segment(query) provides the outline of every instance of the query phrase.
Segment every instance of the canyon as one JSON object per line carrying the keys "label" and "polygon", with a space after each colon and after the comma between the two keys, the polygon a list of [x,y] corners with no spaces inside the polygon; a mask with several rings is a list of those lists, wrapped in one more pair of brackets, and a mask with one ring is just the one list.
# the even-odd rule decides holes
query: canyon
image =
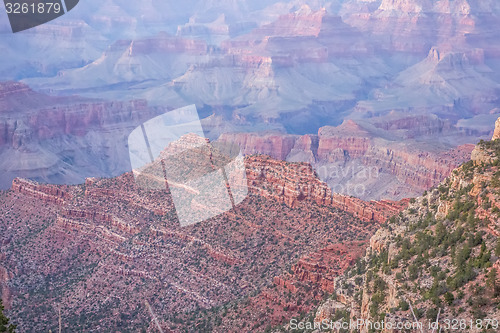
{"label": "canyon", "polygon": [[[394,323],[405,321],[405,318],[412,317],[423,324],[423,332],[431,332],[428,323],[436,321],[445,328],[447,319],[454,317],[456,308],[460,308],[460,319],[467,320],[496,316],[498,312],[499,294],[499,226],[500,218],[499,175],[500,141],[495,134],[491,141],[482,141],[475,147],[470,160],[456,169],[438,186],[411,201],[407,209],[392,218],[371,237],[366,253],[348,273],[333,280],[337,286],[334,297],[338,302],[324,302],[311,312],[316,319],[331,319],[338,313],[347,314],[346,318],[359,318],[373,321],[382,320]],[[463,328],[471,332],[480,332],[489,328],[478,326]],[[369,326],[359,327],[360,332],[369,332]],[[383,332],[397,332],[395,328],[386,327]],[[500,129],[500,118],[495,124],[495,133]],[[436,320],[438,311],[441,315]]]}
{"label": "canyon", "polygon": [[[178,223],[171,196],[164,190],[151,191],[137,186],[131,172],[113,179],[89,178],[81,185],[49,185],[19,178],[14,179],[10,190],[0,192],[0,239],[2,299],[15,323],[23,330],[46,330],[55,328],[58,314],[53,304],[61,308],[63,327],[89,329],[99,320],[101,327],[148,327],[153,321],[143,302],[148,301],[165,329],[180,329],[179,320],[185,320],[183,326],[197,325],[206,311],[219,311],[223,305],[250,296],[248,312],[256,305],[271,301],[277,312],[270,317],[278,325],[282,314],[290,315],[311,308],[319,296],[332,290],[334,277],[339,275],[360,255],[367,240],[385,219],[403,209],[409,202],[364,202],[358,199],[335,195],[316,177],[311,166],[305,163],[290,163],[257,156],[245,158],[250,196],[230,211],[201,223],[181,228]],[[232,306],[228,306],[228,319],[220,324],[220,331],[227,325],[244,325],[240,317],[232,318]],[[286,295],[290,291],[311,300],[299,306]],[[319,291],[313,292],[309,284],[318,285]],[[264,315],[261,309],[253,314]]]}
{"label": "canyon", "polygon": [[[265,154],[274,158],[294,162],[304,161],[312,164],[320,179],[326,182],[334,192],[357,197],[366,200],[394,199],[398,200],[418,194],[439,183],[455,168],[469,158],[473,145],[466,144],[456,147],[426,143],[415,139],[419,131],[433,131],[430,124],[436,123],[436,119],[414,116],[409,116],[402,119],[387,120],[374,123],[364,121],[348,120],[336,127],[321,127],[316,135],[293,136],[268,133],[226,133],[221,135],[218,142],[237,144],[244,155]],[[454,133],[453,129],[437,124],[435,133]],[[409,128],[403,132],[404,138],[398,133],[404,128]]]}
{"label": "canyon", "polygon": [[406,201],[394,202],[386,200],[365,202],[357,198],[334,193],[330,190],[327,184],[318,179],[310,164],[302,163],[294,163],[290,164],[274,160],[270,158],[257,156],[258,157],[250,157],[246,160],[251,166],[247,174],[248,185],[252,192],[255,192],[264,197],[269,197],[279,202],[282,202],[291,207],[296,207],[301,201],[318,203],[318,205],[334,207],[347,212],[364,221],[383,223],[391,216],[403,209]]}
{"label": "canyon", "polygon": [[495,130],[493,135],[492,140],[495,140],[500,139],[500,119],[497,119],[496,123],[495,124]]}
{"label": "canyon", "polygon": [[48,183],[68,184],[83,183],[86,177],[118,175],[131,169],[126,142],[129,132],[144,121],[154,116],[166,112],[164,108],[150,108],[145,100],[138,100],[123,102],[114,102],[76,97],[54,97],[38,93],[21,83],[15,82],[5,82],[0,84],[0,153],[1,157],[0,168],[2,175],[0,182],[0,188],[8,188],[15,177],[24,177]]}
{"label": "canyon", "polygon": [[[491,1],[480,4],[468,1],[430,3],[426,1],[369,1],[353,0],[340,3],[313,4],[300,1],[296,4],[240,1],[232,6],[223,3],[218,7],[211,3],[181,12],[190,18],[187,23],[152,34],[107,41],[109,48],[102,51],[100,56],[82,66],[60,68],[59,74],[48,77],[35,75],[22,79],[36,90],[58,95],[78,94],[85,97],[121,100],[145,99],[152,105],[173,108],[194,104],[199,108],[213,109],[215,115],[222,117],[232,131],[251,132],[273,130],[289,134],[314,134],[323,126],[337,126],[347,119],[362,120],[389,117],[396,111],[403,117],[424,116],[450,122],[447,126],[455,127],[460,121],[488,115],[490,120],[496,120],[500,85],[496,74],[500,67],[498,45],[494,32],[500,9]],[[466,127],[457,135],[460,143],[473,143],[489,134]],[[455,138],[439,136],[435,132],[433,138],[444,144],[453,142]],[[128,11],[125,5],[121,4],[116,7]],[[243,15],[244,6],[250,11]],[[210,17],[199,19],[203,13]]]}
{"label": "canyon", "polygon": [[[129,2],[123,0],[87,1],[59,19],[20,34],[10,34],[6,14],[0,10],[0,44],[3,60],[0,64],[0,295],[8,315],[21,331],[57,331],[60,320],[63,331],[270,332],[275,328],[287,331],[290,318],[303,320],[351,318],[405,320],[412,317],[407,306],[414,306],[418,319],[430,321],[439,306],[445,319],[454,315],[470,319],[498,316],[498,251],[499,222],[500,56],[498,29],[500,6],[496,0],[470,1],[386,0],[298,1],[260,0]],[[132,171],[127,138],[132,131],[153,118],[188,105],[196,105],[207,144],[239,147],[244,159],[249,192],[245,200],[225,212],[200,223],[182,227],[162,169],[155,165],[162,186],[143,186]],[[190,166],[188,176],[197,175],[204,161],[185,153],[182,162]],[[208,211],[212,208],[195,201],[190,211]],[[168,148],[183,151],[182,143]]]}
{"label": "canyon", "polygon": [[[261,132],[241,132],[230,130],[215,115],[202,119],[202,125],[216,141],[225,144],[237,144],[244,155],[262,154],[286,161],[311,163],[319,177],[329,185],[333,192],[366,200],[398,200],[421,193],[442,180],[458,165],[467,159],[473,146],[464,144],[457,147],[449,143],[435,144],[434,135],[464,143],[469,139],[462,130],[434,116],[393,114],[395,115],[367,120],[347,120],[338,126],[322,126],[316,134],[296,135],[273,131]],[[0,187],[7,188],[15,177],[22,177],[48,183],[65,184],[83,183],[86,177],[115,176],[130,170],[126,139],[130,132],[141,123],[171,110],[165,107],[152,106],[145,100],[117,101],[105,101],[74,96],[56,97],[33,91],[30,87],[18,82],[1,83],[0,108],[0,153],[3,157],[0,168],[3,172]],[[199,110],[200,117],[205,111]]]}
{"label": "canyon", "polygon": [[[82,183],[86,177],[99,176],[113,177],[130,170],[123,138],[140,123],[169,110],[195,103],[211,141],[236,142],[245,155],[262,154],[292,162],[309,162],[334,192],[370,200],[396,200],[417,195],[441,181],[458,165],[467,160],[472,144],[491,135],[489,124],[498,118],[500,83],[496,74],[500,68],[498,42],[494,33],[500,11],[493,1],[478,4],[468,1],[430,3],[426,1],[352,1],[316,3],[300,1],[296,3],[236,1],[217,5],[193,0],[173,7],[168,4],[157,5],[166,11],[156,12],[149,4],[142,7],[113,0],[101,8],[93,0],[79,14],[78,20],[61,19],[32,30],[7,48],[11,63],[0,78],[20,80],[31,93],[16,92],[15,82],[3,83],[5,91],[13,89],[11,97],[0,102],[2,117],[0,147],[4,162],[0,166],[5,175],[0,182],[5,189],[16,176],[52,183]],[[54,59],[43,46],[48,37],[61,57]],[[18,60],[11,55],[26,40],[27,49]],[[15,105],[24,97],[27,105]],[[61,120],[67,116],[71,123]],[[119,11],[121,20],[114,17]],[[40,44],[33,42],[39,36]]]}

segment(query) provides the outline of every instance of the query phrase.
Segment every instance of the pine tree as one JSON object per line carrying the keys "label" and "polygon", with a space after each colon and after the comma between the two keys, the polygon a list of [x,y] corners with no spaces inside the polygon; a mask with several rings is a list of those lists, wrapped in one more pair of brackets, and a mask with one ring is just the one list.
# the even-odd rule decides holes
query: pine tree
{"label": "pine tree", "polygon": [[0,299],[0,332],[4,333],[2,332],[14,333],[15,331],[16,326],[11,324],[9,326],[9,319],[3,314],[4,306],[3,306],[1,298]]}
{"label": "pine tree", "polygon": [[494,268],[492,268],[487,275],[487,277],[486,284],[492,289],[493,295],[494,297],[498,297],[500,294],[500,287],[497,282],[497,270]]}

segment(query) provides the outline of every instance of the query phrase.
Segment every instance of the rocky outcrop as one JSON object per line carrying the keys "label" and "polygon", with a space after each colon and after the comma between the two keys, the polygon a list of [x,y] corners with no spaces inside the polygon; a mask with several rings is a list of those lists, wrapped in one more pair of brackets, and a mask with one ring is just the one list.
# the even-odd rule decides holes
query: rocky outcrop
{"label": "rocky outcrop", "polygon": [[476,165],[489,164],[496,160],[498,160],[500,157],[495,154],[491,151],[487,149],[485,149],[485,147],[481,145],[477,145],[474,149],[471,154],[471,159],[474,163]]}
{"label": "rocky outcrop", "polygon": [[268,155],[276,159],[285,160],[294,146],[298,136],[293,135],[249,133],[228,133],[221,135],[217,142],[237,144],[244,155],[251,155],[257,153]]}
{"label": "rocky outcrop", "polygon": [[30,178],[41,182],[60,183],[72,183],[83,182],[86,176],[116,176],[130,169],[126,141],[129,131],[144,121],[167,110],[150,108],[145,100],[106,102],[75,97],[52,97],[32,91],[29,87],[21,83],[7,82],[0,85],[0,148],[2,152],[0,158],[0,171],[4,175],[0,181],[0,188],[7,188],[15,177]]}
{"label": "rocky outcrop", "polygon": [[318,157],[317,155],[318,153],[319,140],[318,136],[314,135],[303,135],[296,140],[293,148],[287,156],[286,160],[292,162],[306,162],[312,164],[316,162]]}
{"label": "rocky outcrop", "polygon": [[473,151],[471,155],[471,160],[477,165],[483,164],[486,163],[491,163],[493,159],[493,157],[480,147],[476,147]]}
{"label": "rocky outcrop", "polygon": [[382,223],[390,217],[398,212],[407,205],[408,201],[407,199],[399,201],[382,200],[378,201],[373,200],[368,202],[354,197],[332,193],[332,206],[344,210],[365,221],[375,221]]}
{"label": "rocky outcrop", "polygon": [[[329,185],[334,192],[359,197],[365,200],[376,199],[402,199],[404,194],[417,195],[442,181],[455,168],[470,157],[474,145],[463,145],[455,148],[451,147],[436,148],[434,143],[424,144],[411,138],[425,136],[433,136],[451,130],[451,124],[432,116],[406,116],[380,119],[372,124],[361,125],[353,120],[347,120],[339,126],[335,127],[326,126],[319,129],[318,135],[293,136],[281,134],[233,133],[221,135],[220,141],[237,144],[245,155],[264,154],[275,158],[292,162],[306,162],[311,163],[321,179]],[[393,133],[404,137],[387,140]]]}
{"label": "rocky outcrop", "polygon": [[385,229],[379,229],[375,234],[375,235],[370,238],[370,247],[371,251],[373,251],[379,253],[383,250],[385,250],[390,240],[390,232],[389,232]]}
{"label": "rocky outcrop", "polygon": [[13,180],[11,189],[12,191],[27,195],[31,197],[39,199],[47,203],[54,203],[59,205],[63,205],[66,201],[71,200],[72,196],[68,193],[64,191],[59,187],[51,185],[45,185],[34,182],[26,179],[17,178]]}
{"label": "rocky outcrop", "polygon": [[334,292],[336,287],[335,282],[335,277],[342,275],[346,269],[352,265],[356,259],[360,257],[364,250],[364,242],[344,244],[334,244],[301,258],[292,268],[294,278],[299,281],[311,283],[319,286],[320,288],[328,293]]}
{"label": "rocky outcrop", "polygon": [[281,276],[277,276],[273,278],[273,283],[281,288],[291,292],[294,293],[298,292],[297,291],[297,288],[294,283],[295,282],[286,279],[285,277]]}
{"label": "rocky outcrop", "polygon": [[365,221],[374,221],[382,223],[389,217],[397,213],[405,204],[405,202],[379,201],[374,201],[366,202],[360,199],[343,195],[333,193],[326,183],[319,180],[311,165],[304,163],[291,163],[275,160],[265,156],[251,156],[246,159],[247,163],[247,177],[250,189],[253,193],[261,195],[265,197],[271,197],[278,201],[286,204],[291,207],[295,207],[302,201],[308,201],[344,210]]}
{"label": "rocky outcrop", "polygon": [[500,139],[500,118],[498,118],[495,124],[495,128],[494,133],[492,139],[493,140],[495,140]]}
{"label": "rocky outcrop", "polygon": [[326,322],[329,322],[330,318],[334,315],[336,310],[340,310],[344,309],[345,305],[337,301],[330,299],[324,303],[317,309],[316,314],[314,320],[315,323],[321,323],[324,319],[329,320]]}
{"label": "rocky outcrop", "polygon": [[318,133],[319,139],[318,152],[317,150],[318,160],[324,162],[331,162],[346,158],[347,155],[350,158],[358,158],[364,156],[372,144],[372,135],[352,120],[346,120],[343,124],[337,127],[324,127],[320,128]]}
{"label": "rocky outcrop", "polygon": [[[498,141],[481,141],[474,151],[472,160],[455,169],[446,180],[423,196],[411,200],[407,209],[392,218],[371,237],[365,256],[360,260],[367,265],[363,269],[358,265],[336,281],[343,287],[335,289],[338,296],[346,296],[345,308],[358,318],[372,321],[383,317],[385,322],[400,322],[424,312],[427,316],[419,319],[426,328],[436,317],[436,302],[440,303],[440,324],[452,318],[456,309],[460,309],[465,321],[474,320],[477,310],[498,317],[498,275],[499,259],[496,254],[499,242],[500,230],[499,220],[500,204],[498,189],[500,185],[498,162],[497,158],[500,153]],[[434,294],[437,300],[430,302],[428,297],[438,287],[443,287],[442,292]],[[386,333],[399,332],[393,329],[385,329]],[[369,332],[365,326],[360,332]],[[326,313],[327,305],[320,312]],[[493,268],[498,270],[494,276]]]}

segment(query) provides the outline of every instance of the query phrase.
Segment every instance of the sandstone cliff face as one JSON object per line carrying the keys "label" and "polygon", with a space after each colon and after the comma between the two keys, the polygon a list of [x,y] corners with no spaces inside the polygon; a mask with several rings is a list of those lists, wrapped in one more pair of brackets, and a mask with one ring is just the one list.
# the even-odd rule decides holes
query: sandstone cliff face
{"label": "sandstone cliff face", "polygon": [[336,289],[335,278],[341,275],[362,255],[365,242],[355,242],[347,244],[336,244],[328,246],[318,251],[301,258],[296,264],[292,266],[293,277],[299,281],[311,283],[317,285],[323,290],[329,293],[333,293]]}
{"label": "sandstone cliff face", "polygon": [[268,155],[276,159],[285,160],[288,155],[294,146],[298,136],[291,135],[273,134],[243,133],[234,134],[232,133],[225,133],[227,134],[222,134],[218,141],[229,144],[236,144],[240,147],[241,151],[244,155],[251,155],[257,153]]}
{"label": "sandstone cliff face", "polygon": [[252,156],[247,158],[247,178],[249,182],[250,190],[254,193],[267,197],[271,197],[278,201],[286,204],[291,207],[295,207],[301,202],[314,202],[318,204],[337,208],[348,212],[365,221],[375,221],[381,223],[404,207],[405,202],[379,201],[374,201],[366,202],[356,198],[333,193],[326,183],[319,180],[311,165],[303,163],[290,163],[274,160],[265,156]]}
{"label": "sandstone cliff face", "polygon": [[319,161],[332,162],[347,158],[358,158],[364,156],[371,145],[372,141],[371,135],[352,120],[347,120],[340,126],[336,128],[326,127],[320,129],[318,133],[319,136],[318,157]]}
{"label": "sandstone cliff face", "polygon": [[498,119],[497,120],[495,124],[495,128],[494,133],[492,139],[493,140],[500,139],[500,118]]}
{"label": "sandstone cliff face", "polygon": [[15,177],[29,178],[50,183],[70,183],[83,182],[86,176],[112,176],[130,170],[126,139],[129,131],[144,121],[167,110],[151,109],[144,100],[124,102],[107,102],[71,97],[53,97],[34,92],[27,86],[21,83],[8,82],[0,84],[0,148],[2,152],[0,156],[0,170],[2,174],[0,181],[0,188],[7,188]]}
{"label": "sandstone cliff face", "polygon": [[[12,145],[16,148],[33,143],[37,143],[44,140],[58,138],[65,135],[83,137],[93,130],[101,129],[106,129],[111,130],[119,124],[127,123],[138,123],[143,116],[141,113],[145,113],[154,114],[148,110],[146,101],[89,103],[81,101],[73,105],[59,105],[51,107],[42,107],[13,121],[5,117],[0,118],[1,124],[3,130],[0,139],[0,143],[4,145]],[[15,139],[24,133],[29,134],[23,142]]]}
{"label": "sandstone cliff face", "polygon": [[499,139],[500,131],[500,117],[495,124],[495,129],[494,134],[492,138],[493,142],[484,144],[484,141],[481,141],[481,144],[477,145],[472,152],[471,159],[476,165],[488,164],[492,163],[500,158],[495,150],[490,148],[490,146],[494,145],[495,140]]}
{"label": "sandstone cliff face", "polygon": [[[439,183],[455,168],[462,162],[469,158],[474,145],[465,145],[446,150],[445,148],[436,149],[431,143],[424,145],[420,142],[413,141],[412,137],[437,135],[450,129],[450,125],[436,119],[423,116],[407,117],[390,120],[380,120],[374,123],[374,127],[385,130],[383,138],[381,132],[365,124],[368,129],[349,119],[337,127],[322,127],[317,135],[294,136],[275,134],[262,135],[251,133],[241,133],[223,134],[219,140],[238,144],[245,155],[262,154],[292,162],[307,162],[312,164],[321,180],[325,181],[334,192],[359,197],[365,200],[386,198],[391,199],[400,199],[406,196],[420,193]],[[404,133],[405,137],[389,140],[385,139],[393,133]]]}
{"label": "sandstone cliff face", "polygon": [[[61,314],[67,330],[71,330],[74,319],[86,313],[88,326],[98,322],[103,327],[118,327],[121,314],[145,305],[133,295],[140,294],[149,299],[157,299],[160,294],[169,295],[160,306],[151,302],[165,329],[180,325],[166,313],[178,313],[187,329],[199,330],[198,321],[214,321],[216,316],[204,317],[211,312],[195,311],[199,308],[213,308],[218,313],[226,306],[227,316],[218,315],[222,322],[213,323],[222,333],[250,321],[257,331],[268,323],[277,326],[285,315],[295,315],[311,310],[314,301],[336,288],[335,280],[360,256],[368,239],[379,224],[360,221],[382,221],[382,216],[396,209],[397,204],[365,203],[347,198],[338,200],[333,205],[331,195],[324,197],[327,187],[316,178],[310,165],[284,162],[265,157],[247,157],[247,166],[252,194],[234,209],[202,223],[183,228],[179,224],[170,194],[166,190],[150,191],[138,187],[131,172],[113,179],[91,178],[81,185],[69,186],[45,185],[18,178],[13,181],[11,190],[0,194],[0,287],[3,299],[10,305],[9,316],[25,331],[41,331],[57,328],[57,313],[49,314],[45,322],[37,319],[41,315],[36,310],[40,304],[50,305],[55,299],[44,290],[56,290],[63,295]],[[132,311],[130,315],[142,327],[151,320]],[[237,302],[244,316],[234,315],[238,310],[229,303],[247,296],[249,302]],[[111,306],[101,306],[99,301],[109,296],[120,301]],[[185,316],[185,309],[190,309],[189,316],[196,312],[196,324],[191,325]]]}
{"label": "sandstone cliff face", "polygon": [[321,30],[323,17],[325,16],[326,10],[322,9],[318,11],[312,11],[310,7],[304,4],[300,9],[293,13],[281,16],[277,21],[261,28],[254,33],[261,35],[268,36],[293,37],[291,36],[318,36]]}
{"label": "sandstone cliff face", "polygon": [[345,20],[351,24],[373,34],[380,42],[381,47],[391,50],[396,50],[408,52],[425,53],[433,45],[454,43],[455,48],[466,44],[465,34],[480,31],[480,23],[477,17],[484,17],[486,13],[484,7],[492,4],[479,4],[473,1],[444,1],[436,2],[424,0],[415,1],[397,0],[385,0],[376,2],[379,6],[373,6],[361,14],[346,9]]}
{"label": "sandstone cliff face", "polygon": [[27,195],[35,198],[47,203],[52,203],[62,205],[68,200],[72,199],[72,195],[66,192],[59,187],[52,185],[45,185],[34,182],[26,179],[17,178],[13,180],[11,188],[12,191]]}
{"label": "sandstone cliff face", "polygon": [[[371,237],[365,256],[357,266],[337,281],[340,288],[335,288],[346,308],[358,318],[395,323],[412,319],[415,313],[424,328],[423,332],[427,332],[428,323],[436,320],[437,309],[440,309],[440,325],[454,316],[459,308],[463,320],[473,320],[481,313],[497,316],[500,290],[498,282],[500,277],[498,252],[500,241],[500,171],[499,167],[500,145],[497,141],[479,142],[472,155],[473,159],[457,168],[438,187],[411,201],[407,209],[391,219]],[[328,313],[326,304],[318,309],[317,314]],[[471,327],[470,332],[482,332],[481,328]],[[398,330],[386,328],[383,332],[397,332]],[[360,332],[369,332],[365,326]]]}

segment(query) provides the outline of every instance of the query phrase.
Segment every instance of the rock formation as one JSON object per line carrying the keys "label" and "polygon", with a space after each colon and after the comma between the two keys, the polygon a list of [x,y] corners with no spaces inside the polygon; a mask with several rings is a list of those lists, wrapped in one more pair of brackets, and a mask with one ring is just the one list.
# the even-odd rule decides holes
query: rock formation
{"label": "rock formation", "polygon": [[317,204],[336,208],[348,212],[365,221],[374,221],[382,223],[389,217],[393,215],[401,209],[405,204],[404,202],[378,201],[365,202],[360,199],[339,194],[333,193],[327,185],[327,184],[319,180],[315,172],[309,164],[303,163],[290,163],[274,160],[265,156],[252,156],[247,158],[247,176],[249,183],[250,190],[253,192],[263,196],[270,197],[291,207],[295,207],[301,202],[314,202]]}
{"label": "rock formation", "polygon": [[167,110],[150,108],[145,100],[139,100],[124,102],[107,102],[71,97],[53,97],[35,92],[22,83],[8,82],[0,84],[0,169],[2,173],[0,180],[0,188],[7,188],[15,177],[31,178],[41,182],[70,184],[84,181],[86,176],[113,176],[129,170],[130,166],[126,141],[128,132],[142,122]]}
{"label": "rock formation", "polygon": [[227,134],[222,134],[218,141],[225,143],[237,144],[240,148],[242,153],[246,155],[258,154],[264,154],[270,156],[275,159],[285,160],[294,146],[298,136],[290,135],[275,134],[247,133],[225,133]]}
{"label": "rock formation", "polygon": [[[336,127],[322,127],[317,135],[298,136],[274,134],[238,133],[224,134],[219,138],[220,143],[237,143],[245,155],[262,154],[292,162],[307,162],[312,164],[319,177],[329,185],[333,192],[359,197],[365,200],[386,198],[391,199],[400,199],[408,195],[420,193],[439,183],[458,165],[469,158],[473,145],[464,145],[456,148],[444,147],[435,147],[435,142],[426,144],[424,148],[422,143],[411,138],[415,136],[432,136],[447,130],[447,125],[440,120],[422,116],[379,120],[373,125],[364,123],[364,127],[351,119]],[[387,137],[404,131],[406,137],[390,140]]]}
{"label": "rock formation", "polygon": [[495,140],[500,139],[500,118],[498,119],[497,120],[495,124],[495,128],[494,133],[492,139],[493,140]]}
{"label": "rock formation", "polygon": [[[497,141],[481,141],[475,149],[471,160],[458,167],[437,187],[410,201],[409,207],[391,219],[371,237],[365,256],[349,273],[338,279],[335,292],[344,305],[340,310],[349,312],[351,317],[374,321],[381,320],[396,323],[416,314],[425,328],[437,319],[436,305],[441,309],[439,320],[441,325],[455,316],[455,310],[460,309],[461,316],[466,322],[487,313],[492,316],[499,316],[498,302],[500,293],[498,282],[500,277],[498,252],[500,248],[500,177],[499,165],[500,155],[500,145]],[[333,304],[325,303],[317,309],[317,317],[332,316]],[[366,325],[359,331],[364,332],[370,331]],[[396,332],[387,328],[386,332]]]}
{"label": "rock formation", "polygon": [[16,192],[30,196],[40,200],[47,203],[54,203],[59,205],[63,205],[66,200],[70,200],[72,199],[71,195],[63,190],[59,187],[51,185],[47,185],[39,184],[35,182],[25,179],[15,178],[12,183],[11,190]]}
{"label": "rock formation", "polygon": [[[9,306],[9,316],[25,331],[56,330],[58,323],[58,312],[36,312],[39,305],[50,306],[56,300],[44,290],[60,293],[61,313],[65,329],[71,330],[77,322],[89,328],[99,322],[102,327],[116,328],[124,325],[142,327],[151,320],[144,306],[144,299],[148,299],[165,330],[178,326],[178,320],[171,317],[172,312],[179,318],[195,315],[193,323],[183,319],[183,328],[199,330],[207,312],[196,310],[200,308],[222,312],[226,304],[227,316],[220,322],[214,323],[215,316],[207,319],[223,331],[246,322],[280,324],[283,315],[297,315],[312,308],[314,299],[336,289],[335,281],[361,253],[365,244],[377,227],[379,222],[403,208],[405,203],[379,202],[365,203],[358,199],[332,195],[327,186],[316,177],[310,165],[303,163],[289,163],[261,156],[246,157],[250,195],[234,209],[204,222],[181,229],[170,194],[164,190],[144,190],[135,183],[133,175],[128,173],[113,179],[89,178],[84,184],[71,186],[46,185],[19,178],[14,179],[10,190],[0,193],[0,295]],[[239,316],[229,303],[248,295],[249,303],[238,303],[245,316]],[[303,301],[290,299],[290,291]],[[273,313],[266,311],[266,305],[274,309]]]}

